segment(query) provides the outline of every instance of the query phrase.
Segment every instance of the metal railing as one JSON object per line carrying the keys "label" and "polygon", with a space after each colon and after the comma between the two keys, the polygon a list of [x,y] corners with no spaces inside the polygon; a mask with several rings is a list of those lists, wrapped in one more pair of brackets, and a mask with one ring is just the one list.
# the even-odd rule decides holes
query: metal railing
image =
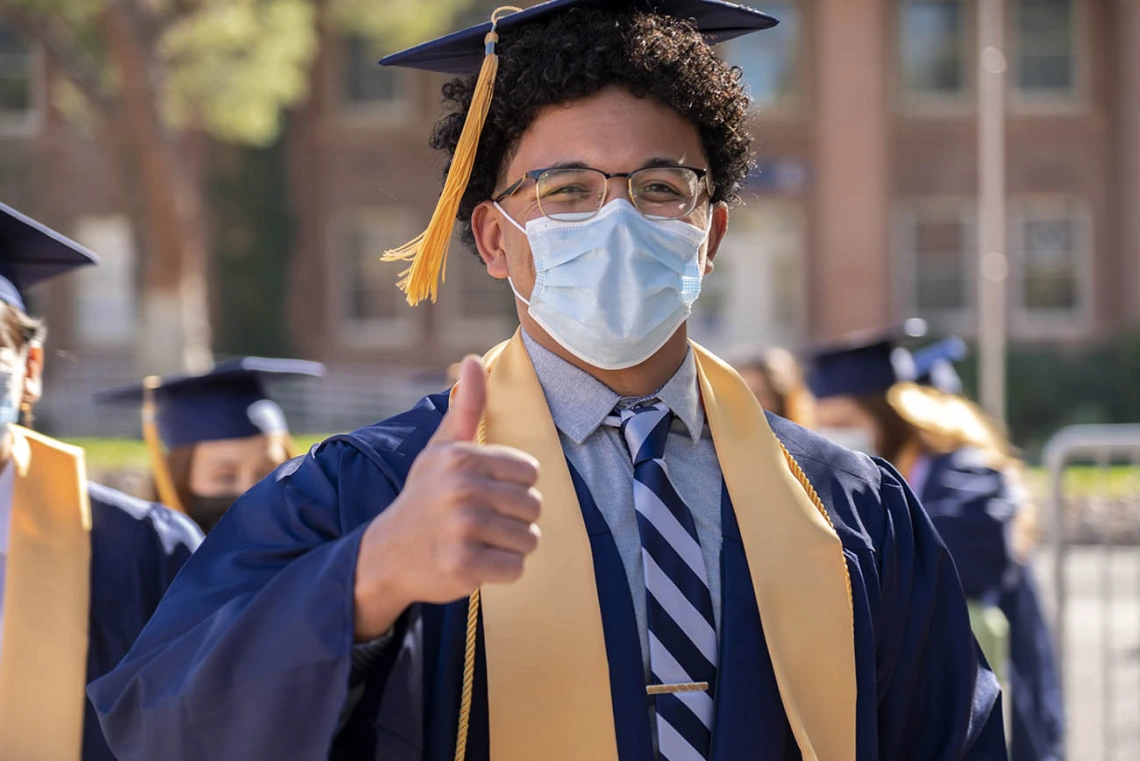
{"label": "metal railing", "polygon": [[1079,425],[1060,430],[1047,444],[1042,457],[1050,479],[1050,523],[1054,612],[1053,629],[1066,700],[1066,757],[1075,761],[1087,761],[1140,758],[1140,425]]}

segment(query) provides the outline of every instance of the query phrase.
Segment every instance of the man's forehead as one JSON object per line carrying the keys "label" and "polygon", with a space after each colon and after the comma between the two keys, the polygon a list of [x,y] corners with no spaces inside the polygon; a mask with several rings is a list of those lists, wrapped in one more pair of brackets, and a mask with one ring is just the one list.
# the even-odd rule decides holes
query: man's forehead
{"label": "man's forehead", "polygon": [[698,129],[674,111],[652,99],[635,97],[627,93],[609,92],[571,103],[545,109],[522,135],[510,165],[523,171],[559,166],[582,165],[610,171],[631,171],[648,166],[670,163],[701,167],[706,163]]}

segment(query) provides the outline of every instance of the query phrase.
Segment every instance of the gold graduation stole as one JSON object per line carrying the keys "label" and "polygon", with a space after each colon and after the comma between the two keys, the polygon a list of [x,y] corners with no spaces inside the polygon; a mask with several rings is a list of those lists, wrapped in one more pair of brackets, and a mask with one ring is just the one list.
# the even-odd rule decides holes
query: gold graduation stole
{"label": "gold graduation stole", "polygon": [[[568,760],[618,761],[608,667],[590,544],[559,438],[541,387],[518,332],[512,339],[488,353],[488,395],[483,428],[486,442],[512,446],[535,456],[540,464],[537,488],[543,493],[542,540],[520,580],[510,585],[488,585],[481,590],[485,639],[491,760],[496,761]],[[731,368],[694,343],[702,401],[741,533],[770,657],[789,723],[805,761],[852,761],[856,750],[856,686],[851,589],[841,543],[811,484],[769,428],[764,413],[745,383]]]}
{"label": "gold graduation stole", "polygon": [[0,656],[0,761],[80,761],[84,718],[90,584],[90,517],[83,451],[13,425],[13,465],[17,468],[13,500],[3,608],[3,638]]}

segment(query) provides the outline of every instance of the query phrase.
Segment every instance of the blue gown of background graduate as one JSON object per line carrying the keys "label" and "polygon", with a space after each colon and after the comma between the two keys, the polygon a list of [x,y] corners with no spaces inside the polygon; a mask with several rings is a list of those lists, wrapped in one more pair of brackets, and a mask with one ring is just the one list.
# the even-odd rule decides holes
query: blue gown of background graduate
{"label": "blue gown of background graduate", "polygon": [[[366,669],[353,670],[353,586],[359,543],[369,521],[396,497],[414,460],[438,425],[449,401],[446,394],[427,398],[409,412],[357,432],[331,438],[307,456],[286,464],[235,504],[184,568],[134,647],[117,669],[88,688],[110,743],[122,761],[149,760],[364,759],[450,761],[453,757],[462,673],[467,600],[444,605],[416,604],[403,615],[380,654]],[[857,681],[858,759],[1005,759],[998,684],[977,653],[954,565],[922,509],[891,466],[841,449],[774,416],[771,424],[817,488],[843,543],[853,590]],[[732,664],[718,675],[713,760],[800,758],[777,690],[734,514],[726,497],[723,512],[721,663]],[[619,755],[622,761],[651,761],[652,749],[639,643],[630,592],[613,537],[580,478],[572,473],[592,546],[609,665]],[[485,663],[479,646],[468,760],[488,759]]]}
{"label": "blue gown of background graduate", "polygon": [[[1015,761],[1053,761],[1062,757],[1064,732],[1063,695],[1050,633],[1032,571],[1012,555],[1009,539],[1018,506],[1005,477],[965,451],[934,458],[921,489],[921,500],[956,560],[967,597],[998,605],[1010,625],[1009,676],[1011,699],[1011,758]],[[960,338],[950,337],[914,353],[916,381],[951,394],[961,394],[962,383],[952,364],[966,357],[967,346]]]}
{"label": "blue gown of background graduate", "polygon": [[933,458],[921,489],[921,501],[956,561],[967,597],[998,605],[1010,624],[1009,676],[1011,699],[1011,758],[1015,761],[1052,761],[1060,758],[1063,748],[1063,698],[1049,628],[1044,616],[1031,569],[1019,563],[1010,550],[1010,532],[1018,506],[1004,475],[982,463],[969,449]]}
{"label": "blue gown of background graduate", "polygon": [[[142,630],[178,571],[202,540],[202,533],[190,519],[160,505],[143,501],[98,484],[89,483],[88,490],[92,517],[89,634],[87,680],[91,681],[107,673],[117,665]],[[103,737],[93,705],[88,700],[83,733],[83,761],[116,761]]]}

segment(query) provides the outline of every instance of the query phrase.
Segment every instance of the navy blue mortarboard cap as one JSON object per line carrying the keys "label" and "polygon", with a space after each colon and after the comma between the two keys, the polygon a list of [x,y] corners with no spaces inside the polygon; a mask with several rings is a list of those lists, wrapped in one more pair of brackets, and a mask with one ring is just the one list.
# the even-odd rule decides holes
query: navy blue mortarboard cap
{"label": "navy blue mortarboard cap", "polygon": [[68,272],[77,267],[99,263],[96,255],[77,243],[5,204],[0,203],[0,300],[26,312],[22,293],[37,283]]}
{"label": "navy blue mortarboard cap", "polygon": [[950,394],[960,394],[962,390],[962,382],[954,367],[954,363],[962,361],[968,355],[968,347],[963,339],[953,336],[915,351],[913,356],[915,365],[917,384],[930,386]]}
{"label": "navy blue mortarboard cap", "polygon": [[[574,8],[593,8],[616,12],[638,10],[691,20],[710,44],[720,43],[752,32],[770,28],[779,23],[776,19],[755,9],[721,0],[548,0],[516,13],[502,16],[498,23],[498,33],[506,40],[511,29],[528,23],[541,21]],[[470,75],[479,71],[486,52],[485,37],[492,29],[492,24],[487,22],[433,40],[383,58],[380,63],[386,66],[397,66],[458,75]]]}
{"label": "navy blue mortarboard cap", "polygon": [[916,374],[913,357],[907,349],[899,345],[902,340],[921,337],[926,331],[925,321],[913,319],[901,326],[881,331],[853,335],[838,343],[818,349],[811,356],[808,386],[814,396],[820,399],[839,396],[854,396],[884,392],[898,382],[915,380]]}
{"label": "navy blue mortarboard cap", "polygon": [[[280,407],[268,398],[265,389],[265,381],[302,376],[322,376],[325,370],[323,364],[300,360],[248,357],[219,362],[209,373],[163,377],[154,389],[158,433],[164,444],[170,448],[217,440],[242,438],[262,434],[287,432],[287,425]],[[104,402],[143,402],[145,385],[132,386],[98,392],[94,398]]]}

